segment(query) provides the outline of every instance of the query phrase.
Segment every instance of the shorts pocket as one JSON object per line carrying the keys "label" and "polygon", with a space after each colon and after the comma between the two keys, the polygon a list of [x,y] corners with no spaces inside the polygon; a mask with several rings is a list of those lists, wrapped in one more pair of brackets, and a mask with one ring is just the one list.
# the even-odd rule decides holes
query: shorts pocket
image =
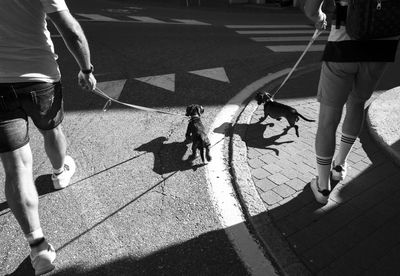
{"label": "shorts pocket", "polygon": [[50,111],[54,101],[55,95],[55,86],[57,85],[51,84],[51,86],[39,90],[31,91],[30,93],[32,100],[32,101],[42,116],[46,114],[49,110]]}

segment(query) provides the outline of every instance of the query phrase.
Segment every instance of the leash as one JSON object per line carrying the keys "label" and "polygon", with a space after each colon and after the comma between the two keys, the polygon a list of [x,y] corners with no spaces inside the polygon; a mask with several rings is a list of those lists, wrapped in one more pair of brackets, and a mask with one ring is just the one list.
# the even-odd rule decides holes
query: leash
{"label": "leash", "polygon": [[299,64],[302,59],[309,49],[314,42],[322,32],[322,30],[316,29],[312,37],[307,46],[300,57],[287,75],[286,77],[281,84],[273,94],[272,94],[271,98],[272,100],[275,96],[285,84],[291,76]]}
{"label": "leash", "polygon": [[153,112],[171,115],[183,117],[188,117],[186,116],[181,114],[155,109],[145,107],[126,103],[112,98],[100,89],[96,87],[92,92],[106,99],[107,99],[107,101],[103,108],[103,111],[107,111],[112,102],[118,103],[118,104],[132,108],[142,110],[142,111]]}

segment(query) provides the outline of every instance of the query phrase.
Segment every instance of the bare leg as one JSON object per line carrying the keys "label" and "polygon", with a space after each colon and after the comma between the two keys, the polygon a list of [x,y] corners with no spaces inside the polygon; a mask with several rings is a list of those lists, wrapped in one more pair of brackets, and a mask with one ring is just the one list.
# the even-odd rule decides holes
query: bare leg
{"label": "bare leg", "polygon": [[349,101],[346,106],[346,114],[343,122],[342,129],[342,135],[348,138],[341,142],[340,145],[337,156],[335,158],[335,165],[341,165],[345,163],[348,155],[351,150],[353,144],[350,142],[355,140],[358,137],[364,121],[364,116],[365,112],[364,110],[365,102],[353,102]]}
{"label": "bare leg", "polygon": [[[318,126],[315,144],[315,148],[317,159],[319,158],[327,160],[332,159],[335,151],[336,139],[336,131],[341,118],[342,112],[342,108],[338,108],[329,106],[321,103],[320,106]],[[317,164],[317,168],[319,184],[319,187],[321,190],[330,189],[330,164],[325,164],[321,165]]]}
{"label": "bare leg", "polygon": [[51,130],[40,130],[44,138],[44,145],[46,153],[54,169],[60,169],[64,164],[64,157],[65,159],[67,145],[65,136],[61,128],[61,125],[58,125],[57,127]]}
{"label": "bare leg", "polygon": [[28,144],[14,151],[0,154],[1,159],[4,167],[6,176],[5,185],[5,193],[8,204],[10,208],[17,220],[25,235],[30,233],[40,228],[40,225],[38,209],[38,196],[36,188],[33,181],[32,168],[32,153],[29,144]]}

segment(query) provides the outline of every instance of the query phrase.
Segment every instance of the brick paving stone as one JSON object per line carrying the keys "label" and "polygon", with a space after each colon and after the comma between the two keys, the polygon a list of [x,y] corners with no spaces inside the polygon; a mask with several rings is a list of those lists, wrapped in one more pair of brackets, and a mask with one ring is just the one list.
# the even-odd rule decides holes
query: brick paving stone
{"label": "brick paving stone", "polygon": [[290,180],[285,176],[282,174],[278,172],[278,173],[273,174],[269,176],[268,175],[268,179],[275,183],[275,184],[280,185]]}
{"label": "brick paving stone", "polygon": [[297,178],[298,174],[296,171],[290,168],[285,168],[287,169],[283,170],[283,174],[289,179],[291,180],[295,178]]}
{"label": "brick paving stone", "polygon": [[253,148],[248,148],[247,153],[248,158],[251,159],[256,158],[262,155],[261,154],[261,153],[257,151]]}
{"label": "brick paving stone", "polygon": [[264,192],[268,191],[278,186],[267,178],[263,179],[254,181],[255,185],[259,188]]}
{"label": "brick paving stone", "polygon": [[[297,191],[299,191],[303,190],[306,185],[306,183],[302,180],[298,178],[293,178],[286,182],[286,185],[290,186],[293,189]],[[285,174],[286,176],[288,175],[286,174]]]}
{"label": "brick paving stone", "polygon": [[259,159],[257,158],[253,159],[249,159],[248,162],[249,166],[253,169],[257,169],[262,167],[262,166],[266,164]]}
{"label": "brick paving stone", "polygon": [[282,201],[282,197],[278,195],[278,194],[271,190],[265,192],[260,195],[263,201],[268,205],[272,205],[278,203],[281,199]]}
{"label": "brick paving stone", "polygon": [[263,169],[267,171],[271,174],[274,174],[282,171],[283,170],[279,165],[278,167],[275,163],[271,163],[269,164],[264,164],[264,166],[262,166]]}
{"label": "brick paving stone", "polygon": [[353,152],[351,152],[348,157],[347,160],[352,161],[350,162],[356,163],[366,158],[365,154],[363,155],[358,154]]}
{"label": "brick paving stone", "polygon": [[[294,194],[295,192],[295,190],[288,186],[283,184],[284,185],[279,185],[279,186],[273,189],[273,191],[280,195],[282,198],[286,198]],[[280,202],[280,204],[283,204],[283,202]]]}
{"label": "brick paving stone", "polygon": [[257,168],[259,169],[255,169],[251,171],[251,174],[257,179],[263,179],[269,176],[271,174],[262,168]]}

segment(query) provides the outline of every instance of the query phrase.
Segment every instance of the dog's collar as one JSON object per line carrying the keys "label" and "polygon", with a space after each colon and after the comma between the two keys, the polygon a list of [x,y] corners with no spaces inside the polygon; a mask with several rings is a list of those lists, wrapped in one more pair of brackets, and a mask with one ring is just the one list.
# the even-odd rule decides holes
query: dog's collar
{"label": "dog's collar", "polygon": [[197,118],[200,118],[200,116],[196,115],[194,115],[190,117],[189,121],[191,121]]}

